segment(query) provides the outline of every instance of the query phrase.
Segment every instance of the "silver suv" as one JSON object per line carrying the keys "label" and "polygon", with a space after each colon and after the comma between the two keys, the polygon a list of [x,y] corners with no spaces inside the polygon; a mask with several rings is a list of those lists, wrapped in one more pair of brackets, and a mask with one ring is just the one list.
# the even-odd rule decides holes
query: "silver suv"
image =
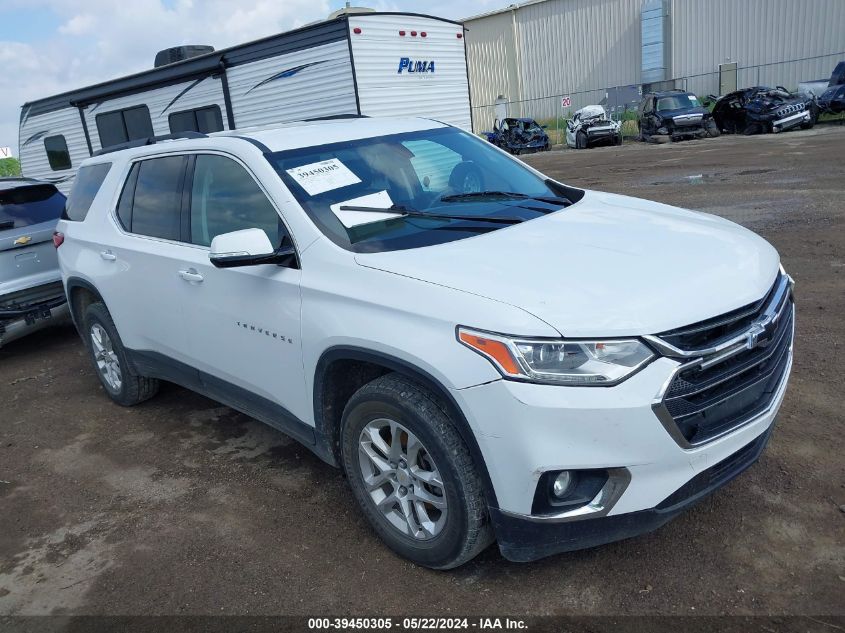
{"label": "silver suv", "polygon": [[54,230],[65,206],[65,196],[52,184],[25,178],[0,178],[0,347],[24,335],[65,319],[69,314],[53,241]]}

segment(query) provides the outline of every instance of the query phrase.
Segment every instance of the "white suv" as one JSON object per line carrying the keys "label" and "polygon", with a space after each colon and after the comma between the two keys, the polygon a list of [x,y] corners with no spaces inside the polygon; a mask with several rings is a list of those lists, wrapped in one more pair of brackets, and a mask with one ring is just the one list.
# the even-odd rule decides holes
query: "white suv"
{"label": "white suv", "polygon": [[496,539],[505,558],[521,561],[613,541],[654,529],[749,467],[764,448],[786,388],[792,360],[793,318],[792,281],[781,269],[777,252],[761,237],[726,220],[646,201],[563,186],[472,135],[429,119],[355,119],[296,123],[274,129],[238,131],[159,142],[93,157],[82,166],[70,202],[84,194],[90,209],[58,224],[59,259],[73,317],[112,400],[131,406],[155,395],[159,379],[174,382],[213,398],[290,434],[327,462],[342,467],[367,519],[389,547],[421,565],[442,569],[461,565]]}

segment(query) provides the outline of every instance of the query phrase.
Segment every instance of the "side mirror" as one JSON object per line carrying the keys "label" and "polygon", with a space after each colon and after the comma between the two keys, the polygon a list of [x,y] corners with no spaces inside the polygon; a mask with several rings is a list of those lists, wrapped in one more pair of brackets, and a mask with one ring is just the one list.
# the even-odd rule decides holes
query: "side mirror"
{"label": "side mirror", "polygon": [[543,129],[548,129],[548,125],[546,124],[545,124],[540,127]]}
{"label": "side mirror", "polygon": [[497,118],[494,122],[493,126],[493,130],[497,132],[500,128],[500,122]]}
{"label": "side mirror", "polygon": [[267,264],[274,264],[294,268],[298,267],[295,250],[292,245],[287,244],[287,237],[279,249],[275,249],[264,231],[256,228],[251,228],[218,235],[212,240],[209,256],[211,263],[218,268],[226,268]]}

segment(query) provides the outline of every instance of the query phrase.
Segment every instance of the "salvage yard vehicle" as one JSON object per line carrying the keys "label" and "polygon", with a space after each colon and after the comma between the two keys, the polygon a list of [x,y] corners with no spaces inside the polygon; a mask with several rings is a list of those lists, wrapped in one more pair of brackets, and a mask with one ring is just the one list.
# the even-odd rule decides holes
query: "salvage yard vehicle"
{"label": "salvage yard vehicle", "polygon": [[719,135],[718,127],[714,123],[708,110],[702,105],[694,94],[681,90],[645,93],[638,109],[637,122],[641,140],[652,142],[666,142],[694,138],[714,137]]}
{"label": "salvage yard vehicle", "polygon": [[572,148],[583,149],[603,144],[622,145],[621,123],[612,120],[601,105],[590,105],[578,110],[567,123],[565,135],[567,145]]}
{"label": "salvage yard vehicle", "polygon": [[831,88],[838,86],[845,85],[845,61],[839,61],[831,74],[830,78],[825,80],[819,80],[799,83],[798,87],[798,91],[802,93],[812,94],[821,102],[821,96]]}
{"label": "salvage yard vehicle", "polygon": [[722,132],[748,135],[771,132],[776,133],[798,127],[805,129],[812,128],[818,118],[819,110],[818,104],[812,95],[800,93],[791,93],[783,87],[772,88],[757,86],[736,91],[717,98],[712,113],[718,127]]}
{"label": "salvage yard vehicle", "polygon": [[741,473],[758,459],[770,436],[791,373],[794,312],[791,281],[772,246],[756,234],[722,218],[632,198],[579,189],[554,181],[470,133],[429,119],[352,118],[287,124],[273,129],[194,134],[95,156],[82,164],[78,180],[101,184],[96,195],[71,193],[72,213],[56,229],[59,260],[73,315],[105,393],[119,405],[132,406],[154,396],[162,379],[207,395],[293,436],[327,463],[341,467],[365,518],[390,548],[422,566],[444,569],[462,565],[495,540],[506,559],[522,561],[619,540],[655,529]]}
{"label": "salvage yard vehicle", "polygon": [[0,347],[27,334],[66,320],[68,313],[64,289],[52,240],[55,227],[65,207],[65,196],[52,184],[24,178],[0,178]]}
{"label": "salvage yard vehicle", "polygon": [[533,118],[506,118],[495,122],[493,132],[486,133],[487,140],[497,146],[512,154],[530,153],[540,151],[547,151],[551,149],[551,143],[545,128],[537,123]]}
{"label": "salvage yard vehicle", "polygon": [[822,112],[832,114],[837,114],[845,112],[845,84],[841,85],[833,86],[827,89],[818,99],[818,104],[820,113]]}

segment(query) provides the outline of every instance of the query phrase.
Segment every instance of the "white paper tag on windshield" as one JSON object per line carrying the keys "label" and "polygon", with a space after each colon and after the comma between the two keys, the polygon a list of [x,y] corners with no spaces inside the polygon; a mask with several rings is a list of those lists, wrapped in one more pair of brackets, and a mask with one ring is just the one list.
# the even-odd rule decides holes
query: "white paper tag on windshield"
{"label": "white paper tag on windshield", "polygon": [[286,170],[289,175],[311,196],[350,185],[362,182],[361,180],[338,159],[334,158],[309,164]]}
{"label": "white paper tag on windshield", "polygon": [[388,212],[382,213],[339,210],[341,206],[360,206],[378,208],[389,208],[393,203],[387,191],[382,191],[331,205],[331,209],[345,227],[349,228],[360,225],[384,220],[401,214],[401,212]]}

